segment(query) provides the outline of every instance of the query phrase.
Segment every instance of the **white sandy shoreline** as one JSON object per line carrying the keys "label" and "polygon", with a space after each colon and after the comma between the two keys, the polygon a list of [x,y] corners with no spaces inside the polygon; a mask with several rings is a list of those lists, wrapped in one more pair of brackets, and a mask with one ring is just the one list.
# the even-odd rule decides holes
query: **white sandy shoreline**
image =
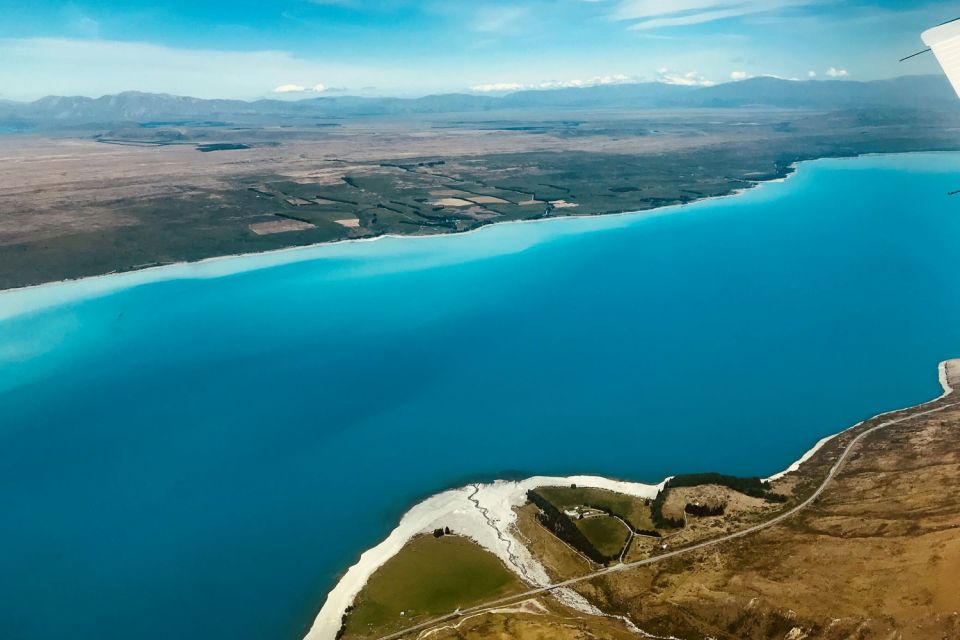
{"label": "white sandy shoreline", "polygon": [[[956,154],[960,151],[935,150],[886,153],[870,153],[841,157],[823,157],[791,163],[785,176],[766,180],[742,180],[750,186],[732,190],[727,194],[699,199],[688,203],[671,205],[639,211],[599,214],[580,213],[528,220],[512,220],[496,222],[462,232],[417,235],[386,234],[365,238],[346,239],[256,252],[214,256],[194,261],[184,261],[153,266],[135,270],[59,280],[39,284],[0,290],[0,321],[55,305],[103,295],[128,287],[169,280],[184,279],[216,278],[254,270],[311,260],[355,243],[366,243],[384,240],[410,240],[465,236],[512,224],[555,223],[565,221],[591,219],[614,219],[626,216],[648,216],[669,214],[681,209],[735,197],[754,191],[766,185],[782,184],[795,175],[801,166],[824,161],[854,161],[860,158],[947,154]],[[66,296],[58,296],[54,293],[63,285],[79,286],[80,290]],[[12,299],[22,304],[3,305]]]}
{"label": "white sandy shoreline", "polygon": [[[801,165],[824,161],[849,160],[875,155],[900,155],[943,152],[909,152],[893,154],[865,154],[843,158],[819,158],[791,163],[783,177],[757,181],[743,180],[750,186],[735,189],[726,194],[699,199],[688,203],[669,205],[645,210],[600,214],[583,213],[525,220],[510,220],[488,224],[462,232],[416,235],[385,234],[371,237],[348,239],[248,253],[232,254],[205,258],[200,260],[157,265],[136,270],[55,281],[4,290],[0,290],[0,321],[60,304],[96,297],[129,287],[170,280],[216,278],[259,269],[306,261],[334,254],[338,250],[356,243],[396,240],[419,240],[466,236],[489,231],[511,224],[560,223],[577,220],[606,220],[627,217],[645,217],[670,214],[682,209],[735,197],[754,191],[766,185],[781,184],[795,175]],[[80,288],[65,296],[54,295],[63,284]],[[2,303],[12,300],[14,304],[7,306]]]}
{"label": "white sandy shoreline", "polygon": [[[546,586],[550,581],[545,569],[514,536],[512,526],[517,518],[513,508],[524,505],[528,490],[544,486],[577,486],[605,489],[643,498],[654,498],[669,478],[655,485],[609,479],[604,477],[579,475],[564,477],[537,476],[518,481],[497,480],[491,483],[478,483],[436,494],[416,504],[403,515],[399,524],[384,541],[363,553],[357,563],[350,567],[330,593],[304,640],[334,640],[340,628],[344,614],[373,573],[388,560],[399,552],[410,539],[448,525],[455,533],[469,537],[496,556],[532,586]],[[911,407],[906,407],[880,413],[832,435],[824,437],[785,470],[770,476],[765,480],[775,480],[795,471],[833,438],[870,420]],[[568,588],[554,593],[564,604],[591,613],[600,613],[577,593]],[[937,401],[953,392],[947,373],[947,360],[938,364],[938,377],[943,393],[936,398],[912,407],[920,407]]]}
{"label": "white sandy shoreline", "polygon": [[[158,265],[136,270],[48,282],[40,284],[0,290],[0,321],[60,304],[70,303],[104,295],[129,287],[177,279],[203,279],[223,277],[240,273],[327,257],[336,257],[340,252],[354,244],[380,241],[435,240],[439,238],[455,238],[486,232],[512,224],[559,223],[580,220],[608,221],[626,217],[648,217],[671,214],[680,210],[740,196],[769,185],[781,184],[796,175],[801,166],[820,162],[855,161],[860,158],[947,154],[960,153],[956,151],[917,151],[890,153],[868,153],[845,157],[817,158],[791,163],[784,177],[744,182],[750,185],[733,190],[727,194],[699,199],[688,203],[671,205],[644,210],[602,214],[581,213],[528,220],[510,220],[488,224],[462,232],[419,235],[385,234],[373,237],[348,239],[248,253],[215,256],[194,261]],[[71,285],[66,291],[63,285]]]}
{"label": "white sandy shoreline", "polygon": [[[812,457],[821,448],[834,438],[851,429],[855,428],[868,421],[888,414],[904,410],[901,408],[881,413],[871,417],[866,420],[859,422],[839,432],[825,437],[821,439],[799,459],[792,464],[786,469],[770,476],[764,480],[773,481],[799,469],[801,465]],[[947,361],[941,361],[938,365],[938,380],[943,391],[941,395],[934,399],[912,406],[920,407],[937,401],[949,395],[954,391],[949,381],[947,373]]]}
{"label": "white sandy shoreline", "polygon": [[[363,238],[346,239],[258,252],[214,256],[195,261],[164,264],[128,271],[55,281],[4,290],[0,290],[0,321],[61,304],[81,301],[139,285],[182,279],[208,279],[335,256],[336,252],[355,244],[394,241],[436,240],[442,238],[458,238],[501,229],[508,225],[525,225],[539,223],[567,223],[585,220],[610,221],[625,217],[648,217],[671,214],[681,209],[739,196],[767,184],[781,183],[795,173],[795,165],[791,165],[791,173],[783,178],[756,182],[752,186],[736,189],[727,194],[705,198],[691,202],[643,210],[600,214],[576,214],[524,220],[507,220],[483,225],[466,231],[417,235],[386,234]],[[64,284],[78,288],[64,296],[57,296]]]}
{"label": "white sandy shoreline", "polygon": [[[463,231],[427,234],[394,234],[390,233],[360,238],[348,238],[305,245],[285,247],[255,252],[220,255],[192,261],[183,261],[153,265],[141,269],[64,279],[1,290],[0,295],[32,291],[67,284],[74,284],[103,279],[122,279],[131,275],[148,274],[191,266],[201,266],[224,261],[233,261],[239,259],[275,256],[280,257],[285,254],[307,252],[318,249],[390,239],[432,239],[449,236],[463,236],[510,224],[550,223],[565,220],[609,218],[661,213],[698,204],[737,196],[763,185],[782,183],[794,173],[800,164],[826,159],[819,158],[789,165],[789,173],[784,177],[758,181],[742,180],[751,186],[734,189],[726,194],[699,199],[689,202],[636,211],[594,214],[585,213],[567,214],[543,218],[497,221]],[[228,273],[234,273],[287,263],[287,259],[260,264],[246,269],[236,269]],[[150,278],[143,281],[155,282],[177,277],[172,274],[170,278]],[[311,259],[305,257],[291,262]]]}

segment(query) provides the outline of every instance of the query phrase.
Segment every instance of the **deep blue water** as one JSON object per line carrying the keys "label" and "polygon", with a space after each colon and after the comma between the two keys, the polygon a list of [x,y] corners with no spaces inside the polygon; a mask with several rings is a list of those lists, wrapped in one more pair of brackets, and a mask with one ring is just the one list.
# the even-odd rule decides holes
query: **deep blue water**
{"label": "deep blue water", "polygon": [[[473,480],[508,475],[592,473],[648,481],[686,470],[768,475],[787,466],[819,438],[878,412],[937,396],[936,363],[960,353],[960,284],[956,269],[960,235],[960,202],[945,193],[960,186],[960,155],[924,154],[809,163],[787,182],[661,214],[502,225],[469,235],[356,243],[289,254],[313,259],[215,277],[186,277],[125,287],[88,298],[77,295],[90,283],[71,283],[0,296],[0,393],[0,636],[6,639],[298,639],[340,572],[386,535],[406,508],[422,496]],[[148,280],[160,273],[211,275],[202,266],[130,277]],[[40,297],[64,302],[11,316]],[[263,262],[249,257],[220,267]],[[99,280],[100,286],[119,287],[120,279]]]}

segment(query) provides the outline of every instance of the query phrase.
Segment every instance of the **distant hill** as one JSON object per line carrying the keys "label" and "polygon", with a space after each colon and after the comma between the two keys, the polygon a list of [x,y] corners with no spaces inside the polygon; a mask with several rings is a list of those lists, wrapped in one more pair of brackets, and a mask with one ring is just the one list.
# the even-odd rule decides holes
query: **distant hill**
{"label": "distant hill", "polygon": [[417,98],[319,97],[295,101],[265,100],[252,101],[203,99],[162,94],[127,92],[95,98],[50,96],[28,103],[0,101],[0,131],[67,126],[111,124],[119,122],[238,121],[272,122],[290,120],[419,114],[462,113],[498,110],[707,108],[771,107],[834,110],[854,108],[917,108],[954,109],[958,107],[956,97],[946,79],[939,75],[906,77],[872,82],[838,81],[792,81],[769,77],[760,77],[708,87],[694,87],[655,83],[644,83],[515,92],[501,97],[467,94],[443,94]]}
{"label": "distant hill", "polygon": [[682,105],[689,101],[695,101],[695,96],[704,89],[696,87],[653,82],[649,83],[606,85],[582,88],[570,88],[521,91],[509,94],[500,99],[500,105],[509,108],[655,108]]}
{"label": "distant hill", "polygon": [[501,104],[515,108],[548,107],[718,108],[762,107],[834,109],[883,107],[902,108],[953,108],[959,105],[947,79],[939,75],[907,76],[888,80],[865,82],[832,80],[828,81],[793,81],[770,77],[759,77],[707,87],[692,87],[655,83],[611,85],[579,89],[565,89],[546,91],[526,91],[510,94],[501,99]]}
{"label": "distant hill", "polygon": [[758,77],[743,81],[724,84],[704,89],[694,96],[697,106],[714,107],[772,106],[794,108],[820,108],[835,109],[857,107],[936,108],[949,108],[957,105],[957,99],[946,79],[939,75],[924,76],[908,76],[887,80],[867,82],[844,81],[840,80],[797,82],[768,77]]}

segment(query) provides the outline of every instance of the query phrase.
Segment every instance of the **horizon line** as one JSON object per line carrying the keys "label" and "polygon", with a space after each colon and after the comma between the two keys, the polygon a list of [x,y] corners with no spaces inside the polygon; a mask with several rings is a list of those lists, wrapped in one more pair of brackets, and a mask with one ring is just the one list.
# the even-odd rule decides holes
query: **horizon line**
{"label": "horizon line", "polygon": [[251,98],[235,98],[221,97],[205,98],[191,95],[133,89],[97,95],[72,94],[48,94],[32,100],[19,100],[0,98],[0,102],[28,105],[45,100],[57,98],[99,100],[105,98],[134,94],[149,96],[163,96],[203,101],[226,101],[252,103],[263,102],[292,103],[313,101],[325,99],[352,98],[364,100],[387,100],[412,101],[434,97],[457,96],[480,98],[500,99],[520,93],[542,93],[566,91],[579,91],[609,87],[617,87],[647,85],[661,85],[689,91],[704,90],[732,84],[771,80],[789,83],[808,84],[812,83],[823,84],[844,83],[869,84],[892,81],[907,78],[936,78],[940,74],[930,73],[928,74],[906,74],[871,80],[858,80],[847,78],[824,79],[820,78],[785,78],[773,75],[760,75],[738,80],[730,80],[707,85],[692,85],[655,80],[640,80],[633,82],[606,83],[569,87],[537,87],[523,88],[510,91],[473,91],[467,90],[431,93],[414,96],[388,95],[361,95],[344,92],[338,92],[286,99],[270,96]]}

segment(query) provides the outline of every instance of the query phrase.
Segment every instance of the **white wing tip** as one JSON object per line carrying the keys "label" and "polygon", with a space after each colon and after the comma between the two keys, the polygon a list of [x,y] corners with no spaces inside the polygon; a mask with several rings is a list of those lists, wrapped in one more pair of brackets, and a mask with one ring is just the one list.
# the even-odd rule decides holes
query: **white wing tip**
{"label": "white wing tip", "polygon": [[958,95],[960,97],[960,19],[926,30],[921,36],[925,44],[930,47]]}
{"label": "white wing tip", "polygon": [[922,33],[921,37],[924,43],[930,47],[935,47],[955,37],[960,36],[960,18],[949,22],[945,23],[927,30]]}

